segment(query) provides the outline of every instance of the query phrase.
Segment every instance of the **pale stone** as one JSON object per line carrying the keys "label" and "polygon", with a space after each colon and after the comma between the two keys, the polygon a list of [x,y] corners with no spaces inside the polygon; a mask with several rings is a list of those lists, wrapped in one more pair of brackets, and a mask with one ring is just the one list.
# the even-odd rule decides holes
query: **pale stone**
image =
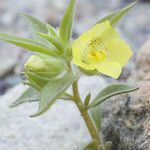
{"label": "pale stone", "polygon": [[143,45],[139,51],[136,57],[136,61],[135,68],[132,72],[132,76],[131,74],[129,81],[133,81],[134,79],[134,81],[143,80],[150,80],[150,39],[146,41],[144,45],[143,43]]}
{"label": "pale stone", "polygon": [[8,46],[10,45],[6,46],[2,45],[0,51],[0,77],[1,77],[7,74],[14,69],[14,68],[18,62],[19,57],[21,53],[22,52],[18,49],[14,48],[14,46]]}
{"label": "pale stone", "polygon": [[[59,100],[52,107],[49,111],[42,116],[37,118],[30,118],[29,115],[33,114],[38,108],[37,103],[24,104],[11,110],[8,106],[28,87],[22,85],[18,85],[7,92],[4,96],[0,97],[0,149],[10,150],[10,148],[13,150],[72,150],[79,150],[79,146],[82,146],[91,139],[87,131],[87,129],[76,107],[73,103]],[[81,94],[83,98],[85,94],[89,94],[87,92],[94,91],[95,94],[99,92],[106,84],[105,79],[98,77],[84,77],[80,80],[80,84]]]}

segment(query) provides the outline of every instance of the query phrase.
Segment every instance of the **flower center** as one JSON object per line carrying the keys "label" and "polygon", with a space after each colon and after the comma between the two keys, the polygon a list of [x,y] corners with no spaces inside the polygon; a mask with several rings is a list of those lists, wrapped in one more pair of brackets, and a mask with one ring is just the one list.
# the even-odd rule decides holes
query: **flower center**
{"label": "flower center", "polygon": [[89,46],[89,52],[86,57],[86,62],[90,64],[96,64],[102,61],[106,58],[106,52],[105,54],[106,49],[104,44],[101,38],[102,37],[97,37],[92,40],[90,42],[88,48]]}
{"label": "flower center", "polygon": [[99,51],[107,49],[106,48],[104,43],[101,37],[97,37],[93,39],[90,41],[89,47],[91,51],[93,50],[96,51],[94,50]]}
{"label": "flower center", "polygon": [[106,56],[104,52],[101,52],[93,51],[89,54],[88,54],[87,58],[89,61],[89,62],[93,63],[91,62],[95,63],[99,62],[105,59]]}

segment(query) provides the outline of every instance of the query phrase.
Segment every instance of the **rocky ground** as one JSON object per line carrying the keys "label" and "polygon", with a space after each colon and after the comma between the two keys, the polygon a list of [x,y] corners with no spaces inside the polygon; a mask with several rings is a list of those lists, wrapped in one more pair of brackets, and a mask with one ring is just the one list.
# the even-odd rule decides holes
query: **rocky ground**
{"label": "rocky ground", "polygon": [[[25,87],[18,85],[21,79],[21,71],[24,63],[30,54],[20,48],[0,42],[0,94],[5,94],[0,97],[0,149],[11,150],[51,150],[55,149],[60,150],[70,150],[70,146],[72,146],[72,150],[76,150],[80,144],[86,143],[89,139],[86,129],[79,114],[74,105],[60,101],[44,116],[36,119],[31,119],[28,117],[32,112],[36,111],[37,105],[35,104],[27,104],[15,109],[9,109],[8,107],[10,103],[24,91]],[[149,81],[150,77],[150,69],[149,65],[150,61],[150,41],[144,42],[149,38],[150,32],[149,24],[150,10],[150,3],[141,1],[129,15],[125,17],[119,25],[118,29],[125,40],[129,43],[136,54],[135,56],[126,68],[121,79],[124,79],[130,83],[141,85],[141,89],[134,94],[124,95],[124,97],[118,97],[108,102],[104,103],[104,122],[103,126],[104,140],[111,140],[114,145],[114,150],[150,150],[150,130],[149,126],[150,122],[149,101],[149,95],[150,85]],[[31,33],[27,26],[20,16],[21,13],[28,13],[50,23],[54,26],[58,26],[66,5],[67,0],[37,0],[25,1],[23,2],[19,0],[0,0],[0,32],[5,32],[25,37],[31,37]],[[110,0],[109,4],[104,0],[84,0],[78,1],[76,17],[74,28],[74,37],[76,37],[88,29],[101,17],[116,9],[122,7],[133,0],[124,1],[118,0]],[[88,90],[96,92],[109,83],[108,81],[114,82],[107,78],[95,77],[91,79],[84,77],[81,86],[82,96]],[[141,50],[139,51],[141,45],[143,45]],[[15,84],[17,86],[11,89]],[[117,143],[113,142],[114,138]]]}
{"label": "rocky ground", "polygon": [[139,83],[137,84],[140,88],[141,89],[131,94],[124,94],[126,95],[116,97],[103,105],[110,105],[109,109],[105,109],[105,106],[104,109],[104,114],[105,114],[103,122],[103,128],[104,140],[107,141],[112,141],[113,145],[113,149],[111,150],[149,150],[150,148],[150,110],[149,112],[150,104],[150,92],[149,94],[150,86],[150,82],[149,81],[145,81],[141,82],[137,82]]}

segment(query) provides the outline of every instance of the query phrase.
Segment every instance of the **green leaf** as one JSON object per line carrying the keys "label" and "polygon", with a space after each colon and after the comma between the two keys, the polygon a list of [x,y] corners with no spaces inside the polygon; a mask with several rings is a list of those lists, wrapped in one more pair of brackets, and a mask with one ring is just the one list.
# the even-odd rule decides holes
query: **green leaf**
{"label": "green leaf", "polygon": [[95,107],[100,104],[104,101],[111,97],[115,96],[116,95],[127,93],[132,92],[139,89],[139,88],[127,85],[121,84],[115,84],[111,85],[103,89],[96,97],[90,105],[89,108]]}
{"label": "green leaf", "polygon": [[47,24],[47,26],[48,34],[55,37],[59,38],[56,31],[51,25]]}
{"label": "green leaf", "polygon": [[88,107],[91,97],[91,93],[89,93],[85,98],[84,103],[86,107]]}
{"label": "green leaf", "polygon": [[22,15],[23,17],[32,28],[33,32],[37,32],[48,33],[48,31],[46,23],[44,23],[41,21],[37,19],[32,16],[25,14]]}
{"label": "green leaf", "polygon": [[[30,26],[33,32],[34,33],[41,32],[39,33],[50,34],[52,36],[54,36],[58,38],[58,37],[57,33],[56,33],[54,28],[50,25],[41,21],[37,19],[32,16],[26,15],[28,14],[24,14],[22,15],[23,17],[27,22]],[[43,44],[48,45],[46,46],[51,46],[49,42],[47,40],[43,40],[45,39],[39,37],[35,34],[34,36],[36,40],[42,43]]]}
{"label": "green leaf", "polygon": [[90,109],[90,112],[92,119],[94,122],[96,126],[98,131],[100,131],[101,127],[101,109],[100,105],[96,107]]}
{"label": "green leaf", "polygon": [[69,94],[65,92],[60,98],[60,99],[72,101],[72,96]]}
{"label": "green leaf", "polygon": [[61,23],[60,26],[60,36],[62,40],[66,43],[69,43],[70,41],[70,40],[72,33],[72,27],[74,18],[74,14],[75,8],[76,0],[70,0],[68,7],[65,13]]}
{"label": "green leaf", "polygon": [[15,101],[15,102],[10,105],[10,107],[15,107],[21,104],[29,102],[35,102],[39,100],[39,92],[36,90],[30,87]]}
{"label": "green leaf", "polygon": [[63,47],[60,41],[56,38],[52,36],[45,34],[41,33],[37,33],[37,35],[47,40],[55,46],[59,51],[63,51]]}
{"label": "green leaf", "polygon": [[[30,87],[26,90],[25,91],[15,102],[13,102],[10,106],[11,108],[16,107],[24,103],[33,102],[39,102],[39,100],[40,92],[39,92],[33,88],[31,87]],[[62,99],[67,100],[71,100],[70,97],[70,95],[66,93],[65,93],[59,98]]]}
{"label": "green leaf", "polygon": [[11,36],[6,34],[0,33],[0,40],[11,43],[15,45],[23,48],[33,52],[36,52],[49,55],[56,55],[56,52],[53,51],[49,49],[44,45],[33,40],[24,38],[20,38],[15,36]]}
{"label": "green leaf", "polygon": [[115,12],[107,16],[106,16],[96,23],[101,23],[107,20],[109,21],[112,26],[118,25],[117,24],[123,16],[125,16],[129,11],[129,9],[130,11],[132,7],[133,8],[137,2],[136,0],[135,2],[134,2],[123,8],[122,9]]}
{"label": "green leaf", "polygon": [[41,115],[46,112],[59,97],[65,92],[68,88],[76,79],[76,77],[72,74],[74,73],[69,73],[67,74],[63,77],[60,79],[52,81],[49,82],[41,91],[39,106],[39,111],[35,114],[30,117],[36,117],[40,115]]}

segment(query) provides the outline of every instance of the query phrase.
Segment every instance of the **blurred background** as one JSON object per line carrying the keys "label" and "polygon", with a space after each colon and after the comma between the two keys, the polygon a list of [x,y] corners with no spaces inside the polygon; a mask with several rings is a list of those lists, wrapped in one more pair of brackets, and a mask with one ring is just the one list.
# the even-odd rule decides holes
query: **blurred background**
{"label": "blurred background", "polygon": [[[7,43],[0,42],[0,94],[2,98],[0,100],[0,150],[65,150],[73,150],[68,148],[73,143],[79,143],[80,139],[86,139],[87,132],[81,128],[83,122],[78,124],[76,121],[81,116],[74,111],[74,107],[66,105],[59,105],[56,113],[53,108],[49,117],[45,116],[39,120],[38,119],[32,120],[28,118],[27,111],[31,113],[34,107],[30,106],[26,107],[22,107],[13,111],[8,109],[8,102],[4,102],[9,98],[12,103],[14,94],[19,94],[20,87],[17,88],[9,94],[4,97],[2,97],[10,88],[18,84],[22,79],[21,73],[23,68],[23,65],[30,55],[30,53],[22,49]],[[22,13],[26,13],[47,22],[55,27],[58,26],[68,2],[68,0],[0,0],[0,32],[2,32],[23,37],[32,37],[32,34],[26,23],[21,16]],[[140,48],[150,37],[150,0],[141,0],[131,12],[126,16],[122,20],[117,27],[120,32],[122,37],[129,43],[135,54],[130,62],[124,70],[123,74],[120,79],[126,80],[130,73],[134,67],[134,58]],[[112,12],[129,4],[133,0],[78,0],[75,20],[74,25],[73,38],[77,37],[87,30],[102,17]],[[106,85],[105,82],[113,82],[115,80],[104,77],[104,82],[102,78],[97,78],[91,82],[96,85],[98,81],[102,87]],[[87,79],[82,82],[86,92],[86,85],[91,86]],[[62,147],[64,140],[69,141],[67,146]],[[67,115],[68,109],[70,110],[70,116]],[[69,131],[70,136],[64,136],[64,134],[68,134]],[[94,86],[95,90],[99,88],[98,86]],[[57,113],[62,114],[61,116],[55,115]],[[70,124],[70,128],[66,127]],[[49,144],[49,148],[45,146]],[[51,126],[48,126],[50,122]],[[65,115],[65,120],[63,119]]]}
{"label": "blurred background", "polygon": [[[21,16],[22,13],[27,13],[49,23],[55,27],[58,26],[68,1],[69,0],[28,0],[24,1],[18,0],[0,0],[0,32],[3,32],[23,37],[31,37],[31,32],[27,25]],[[118,30],[120,31],[122,36],[131,46],[135,53],[139,50],[139,48],[150,36],[150,0],[143,0],[125,17],[123,19],[118,26]],[[126,5],[133,0],[82,0],[78,1],[75,20],[74,25],[74,37],[77,37],[85,31],[89,29],[94,23],[102,17]],[[20,74],[21,74],[22,67],[24,63],[29,56],[29,53],[15,46],[2,42],[0,42],[0,95],[5,93],[9,88],[15,85],[20,82],[21,78]],[[132,70],[133,65],[130,61],[130,65],[127,66],[128,70]]]}

